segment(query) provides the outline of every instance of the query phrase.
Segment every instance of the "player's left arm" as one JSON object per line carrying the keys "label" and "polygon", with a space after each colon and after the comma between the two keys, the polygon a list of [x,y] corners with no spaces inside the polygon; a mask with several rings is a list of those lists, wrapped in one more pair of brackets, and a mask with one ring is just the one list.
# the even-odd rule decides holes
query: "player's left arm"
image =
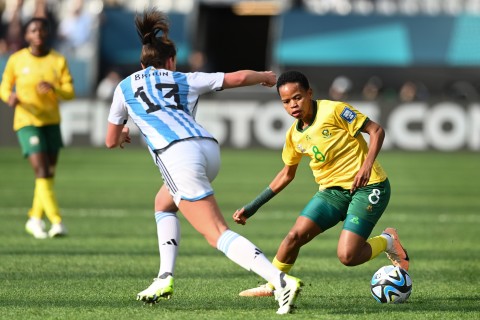
{"label": "player's left arm", "polygon": [[369,148],[367,155],[359,171],[356,175],[353,182],[350,193],[353,193],[357,188],[363,187],[367,185],[370,179],[371,173],[372,168],[376,158],[382,147],[385,135],[384,129],[378,124],[372,120],[368,119],[364,126],[362,127],[361,132],[367,133],[370,137],[370,141]]}
{"label": "player's left arm", "polygon": [[45,83],[47,82],[42,83],[46,88],[47,91],[49,89],[54,91],[57,96],[64,100],[70,100],[75,97],[75,93],[74,89],[73,80],[66,61],[67,60],[63,59],[62,60],[60,67],[58,83],[53,84],[51,83]]}
{"label": "player's left arm", "polygon": [[120,85],[118,85],[115,90],[108,118],[108,124],[106,136],[105,141],[106,146],[111,149],[117,147],[123,148],[123,143],[130,143],[131,139],[129,135],[129,129],[126,125],[128,118],[128,113],[124,104],[125,99]]}

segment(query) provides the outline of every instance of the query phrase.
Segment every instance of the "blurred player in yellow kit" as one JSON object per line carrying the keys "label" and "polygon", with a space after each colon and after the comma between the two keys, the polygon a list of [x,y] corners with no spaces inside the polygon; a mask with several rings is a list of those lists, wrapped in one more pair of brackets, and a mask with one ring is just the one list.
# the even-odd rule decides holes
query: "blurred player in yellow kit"
{"label": "blurred player in yellow kit", "polygon": [[[25,24],[25,37],[28,47],[20,50],[11,55],[7,62],[0,87],[0,98],[7,103],[10,107],[15,108],[13,128],[16,132],[24,156],[28,158],[35,175],[35,186],[32,207],[29,212],[29,218],[26,224],[26,231],[36,238],[41,239],[66,235],[68,231],[62,221],[54,190],[54,177],[59,151],[63,146],[60,127],[59,99],[74,99],[74,90],[72,79],[65,57],[49,47],[48,40],[50,33],[48,19],[34,17]],[[45,213],[52,226],[47,233],[43,218]]]}
{"label": "blurred player in yellow kit", "polygon": [[[390,185],[386,173],[376,159],[382,145],[385,133],[381,126],[345,102],[313,99],[313,91],[306,76],[298,71],[289,71],[282,74],[277,81],[277,91],[287,113],[296,119],[286,134],[286,139],[282,154],[282,159],[285,165],[263,192],[252,201],[234,213],[233,217],[236,223],[243,224],[264,204],[281,191],[294,179],[298,165],[304,156],[310,158],[310,167],[319,189],[302,211],[294,224],[278,248],[273,264],[281,271],[288,273],[294,265],[302,246],[308,243],[317,236],[343,221],[343,225],[337,247],[337,256],[341,263],[347,266],[357,266],[375,258],[384,251],[393,264],[406,270],[410,267],[408,254],[401,244],[396,229],[387,227],[381,235],[370,238],[370,234],[387,207],[390,197]],[[272,284],[268,284],[242,291],[240,296],[272,296],[274,288]],[[370,142],[368,146],[361,133],[369,134]]]}

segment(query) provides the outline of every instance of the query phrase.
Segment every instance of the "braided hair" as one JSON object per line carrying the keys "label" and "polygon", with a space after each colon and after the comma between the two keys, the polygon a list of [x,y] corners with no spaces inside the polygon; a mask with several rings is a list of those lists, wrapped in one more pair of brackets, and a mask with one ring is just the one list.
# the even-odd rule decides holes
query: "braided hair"
{"label": "braided hair", "polygon": [[136,29],[142,43],[142,50],[140,60],[143,66],[146,67],[152,66],[158,68],[165,67],[166,61],[170,58],[176,57],[176,47],[173,41],[168,38],[169,26],[168,16],[155,8],[150,8],[152,9],[145,10],[141,16],[137,15],[135,18]]}

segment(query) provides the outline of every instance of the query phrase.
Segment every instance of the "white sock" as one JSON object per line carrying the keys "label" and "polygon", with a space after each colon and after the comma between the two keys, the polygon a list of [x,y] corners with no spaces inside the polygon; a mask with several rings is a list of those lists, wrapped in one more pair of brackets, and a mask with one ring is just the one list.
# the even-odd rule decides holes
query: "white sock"
{"label": "white sock", "polygon": [[157,234],[159,247],[160,263],[158,277],[160,277],[166,273],[173,275],[180,242],[180,225],[176,213],[159,211],[155,213],[155,218],[157,226]]}
{"label": "white sock", "polygon": [[281,287],[280,283],[280,276],[281,272],[275,267],[272,264],[265,256],[262,251],[247,239],[240,235],[230,230],[226,230],[220,237],[217,243],[217,248],[221,251],[231,260],[247,270],[252,271],[272,284],[276,287]]}
{"label": "white sock", "polygon": [[391,249],[393,244],[393,240],[391,236],[388,234],[384,233],[383,232],[380,236],[384,237],[387,241],[387,245],[386,250],[387,252]]}

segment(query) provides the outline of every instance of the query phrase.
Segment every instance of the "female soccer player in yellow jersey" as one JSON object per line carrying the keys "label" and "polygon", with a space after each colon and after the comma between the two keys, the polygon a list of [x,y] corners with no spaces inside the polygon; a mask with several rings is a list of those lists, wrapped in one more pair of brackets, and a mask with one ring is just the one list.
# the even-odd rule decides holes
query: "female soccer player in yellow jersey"
{"label": "female soccer player in yellow jersey", "polygon": [[[16,132],[24,156],[28,158],[36,177],[32,206],[26,226],[26,231],[39,239],[66,235],[67,231],[62,221],[53,186],[55,170],[58,158],[59,150],[63,146],[60,129],[59,99],[71,99],[75,96],[71,75],[68,68],[66,58],[48,46],[49,29],[48,20],[34,17],[25,24],[25,37],[28,47],[20,50],[10,56],[5,67],[0,88],[0,98],[7,103],[10,107],[15,108],[13,128]],[[43,218],[44,212],[51,223],[51,227],[47,234]]]}
{"label": "female soccer player in yellow jersey", "polygon": [[[264,204],[283,189],[294,179],[298,164],[303,156],[310,157],[310,167],[319,186],[319,190],[301,212],[295,223],[281,243],[272,264],[287,274],[295,263],[301,247],[323,232],[344,220],[337,248],[337,256],[345,266],[355,266],[367,262],[385,251],[393,264],[407,270],[409,266],[409,257],[400,243],[398,235],[394,228],[386,228],[381,235],[372,238],[368,238],[388,204],[390,196],[390,185],[386,174],[376,159],[382,145],[385,134],[383,128],[350,105],[344,102],[312,99],[313,92],[305,75],[296,71],[289,71],[282,74],[277,80],[277,90],[286,112],[296,119],[287,132],[282,158],[285,165],[264,191],[251,202],[235,212],[233,216],[234,221],[242,225]],[[240,296],[271,296],[274,288],[268,283],[259,287],[242,291]],[[360,132],[367,133],[370,137],[369,147]]]}

